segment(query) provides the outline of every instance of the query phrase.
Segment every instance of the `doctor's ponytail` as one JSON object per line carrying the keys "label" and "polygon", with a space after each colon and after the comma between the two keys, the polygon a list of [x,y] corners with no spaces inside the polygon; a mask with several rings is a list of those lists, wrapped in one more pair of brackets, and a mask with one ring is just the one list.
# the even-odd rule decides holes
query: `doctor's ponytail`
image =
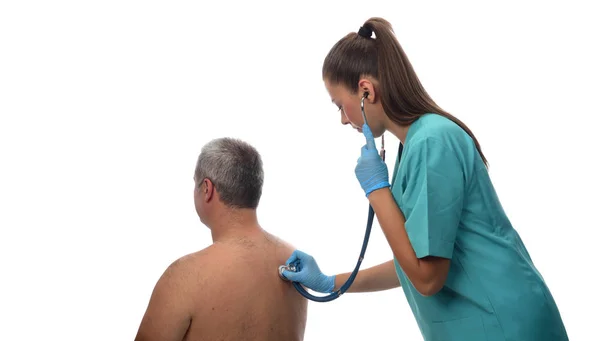
{"label": "doctor's ponytail", "polygon": [[436,113],[453,121],[470,135],[483,161],[487,166],[487,161],[475,136],[465,124],[455,117],[438,106],[424,89],[409,60],[397,39],[390,23],[382,18],[375,17],[367,20],[359,30],[348,34],[334,45],[324,60],[322,72],[323,78],[335,84],[342,84],[355,94],[358,90],[358,84],[360,79],[366,76],[376,78],[379,84],[378,89],[384,111],[392,121],[400,125],[406,125],[410,124],[426,113]]}

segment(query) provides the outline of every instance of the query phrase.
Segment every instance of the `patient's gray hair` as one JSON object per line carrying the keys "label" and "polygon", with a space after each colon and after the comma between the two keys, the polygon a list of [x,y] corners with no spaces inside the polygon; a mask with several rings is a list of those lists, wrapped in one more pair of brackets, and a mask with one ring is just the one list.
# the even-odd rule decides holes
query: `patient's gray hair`
{"label": "patient's gray hair", "polygon": [[232,138],[219,138],[211,141],[204,146],[198,158],[195,171],[195,178],[199,186],[205,178],[212,181],[224,204],[230,207],[256,209],[261,198],[264,175],[261,156],[253,146],[241,140]]}

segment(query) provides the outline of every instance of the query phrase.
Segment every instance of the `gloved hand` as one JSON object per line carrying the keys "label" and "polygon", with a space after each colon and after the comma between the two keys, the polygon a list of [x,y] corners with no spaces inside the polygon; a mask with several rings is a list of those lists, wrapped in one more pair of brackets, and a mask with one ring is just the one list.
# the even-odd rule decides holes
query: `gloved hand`
{"label": "gloved hand", "polygon": [[362,127],[362,131],[367,143],[361,148],[361,155],[357,162],[357,166],[355,168],[355,173],[358,180],[367,197],[368,197],[371,192],[378,189],[390,186],[389,181],[388,169],[386,164],[381,158],[377,150],[374,137],[368,125],[365,123]]}
{"label": "gloved hand", "polygon": [[313,257],[299,250],[295,250],[286,262],[286,265],[292,265],[296,267],[296,272],[287,270],[282,271],[284,277],[291,281],[300,283],[304,286],[321,293],[332,293],[335,285],[335,276],[328,276],[322,273]]}

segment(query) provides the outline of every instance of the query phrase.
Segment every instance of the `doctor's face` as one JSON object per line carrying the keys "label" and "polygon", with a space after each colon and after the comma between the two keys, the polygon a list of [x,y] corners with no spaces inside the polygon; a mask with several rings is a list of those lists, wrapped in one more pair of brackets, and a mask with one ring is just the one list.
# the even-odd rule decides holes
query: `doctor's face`
{"label": "doctor's face", "polygon": [[337,106],[340,113],[341,121],[342,125],[350,125],[359,132],[363,132],[361,128],[364,123],[360,107],[361,95],[357,94],[353,94],[344,86],[340,84],[333,84],[327,80],[325,80],[325,86],[330,96],[333,103]]}

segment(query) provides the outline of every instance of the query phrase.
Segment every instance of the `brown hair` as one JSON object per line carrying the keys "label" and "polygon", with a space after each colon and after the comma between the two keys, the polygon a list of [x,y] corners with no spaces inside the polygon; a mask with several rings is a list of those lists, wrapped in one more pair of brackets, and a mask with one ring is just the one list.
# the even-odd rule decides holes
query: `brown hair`
{"label": "brown hair", "polygon": [[368,38],[355,32],[350,33],[336,43],[329,52],[323,63],[322,76],[333,84],[340,84],[346,87],[353,93],[358,92],[358,84],[360,79],[367,76],[375,78],[379,84],[383,109],[389,118],[394,122],[401,125],[409,125],[426,113],[435,113],[450,119],[462,128],[472,139],[483,161],[487,165],[487,161],[476,138],[469,128],[457,118],[440,108],[427,93],[418,78],[411,64],[397,39],[390,23],[382,18],[375,17],[367,20],[363,25],[362,30],[368,35],[375,34],[375,38]]}

